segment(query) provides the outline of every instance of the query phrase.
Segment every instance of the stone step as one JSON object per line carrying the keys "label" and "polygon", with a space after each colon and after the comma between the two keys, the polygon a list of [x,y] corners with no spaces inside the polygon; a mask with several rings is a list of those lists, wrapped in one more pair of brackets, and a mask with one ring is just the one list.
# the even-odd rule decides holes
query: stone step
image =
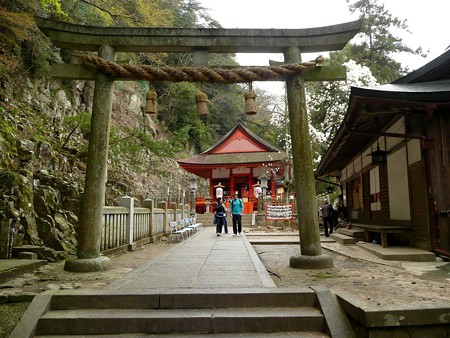
{"label": "stone step", "polygon": [[[280,337],[284,338],[288,337],[305,338],[329,338],[330,336],[323,332],[271,332],[273,333],[263,335],[260,333],[239,333],[238,337],[243,338],[258,338],[265,337],[276,338]],[[206,334],[198,333],[171,333],[169,337],[176,338],[194,337],[205,338],[211,338],[211,333],[204,333]],[[111,335],[71,335],[70,338],[111,338]],[[214,333],[214,338],[236,338],[236,333]],[[125,338],[136,338],[153,337],[155,336],[145,335],[139,333],[137,334],[126,334]],[[67,336],[53,335],[40,335],[33,337],[46,338],[67,338]],[[122,334],[121,337],[125,337]]]}
{"label": "stone step", "polygon": [[356,238],[339,233],[333,232],[334,233],[330,234],[330,238],[334,239],[337,242],[345,245],[356,244],[359,240]]}
{"label": "stone step", "polygon": [[149,309],[145,310],[139,309],[89,309],[56,311],[52,310],[48,312],[39,320],[36,332],[37,335],[72,335],[95,334],[116,334],[139,333],[155,334],[182,333],[233,333],[247,332],[322,331],[324,327],[324,317],[317,308],[307,307],[286,307],[276,308],[264,307],[260,308],[256,307],[247,308],[241,307],[239,308],[192,309]]}
{"label": "stone step", "polygon": [[350,228],[352,229],[344,228],[339,228],[338,230],[337,228],[337,233],[352,237],[353,237],[359,240],[364,240],[365,236],[365,231],[359,228]]}
{"label": "stone step", "polygon": [[236,307],[286,307],[303,306],[310,307],[316,305],[316,295],[313,289],[306,288],[297,288],[296,291],[279,289],[253,289],[251,290],[241,289],[233,291],[226,290],[205,292],[205,290],[197,290],[193,289],[158,293],[151,292],[144,293],[145,290],[139,293],[124,293],[114,292],[110,290],[96,290],[92,293],[87,290],[79,290],[61,291],[52,297],[52,309],[59,310],[76,308],[103,309],[119,308],[126,309],[194,309]]}
{"label": "stone step", "polygon": [[34,332],[34,336],[45,337],[110,335],[165,334],[235,334],[241,335],[252,334],[269,335],[289,332],[298,337],[327,337],[325,314],[320,310],[317,289],[304,287],[294,289],[264,288],[231,290],[177,289],[163,291],[153,290],[137,290],[132,292],[120,290],[65,290],[35,297],[27,312],[11,336],[13,338],[30,335],[26,332]]}

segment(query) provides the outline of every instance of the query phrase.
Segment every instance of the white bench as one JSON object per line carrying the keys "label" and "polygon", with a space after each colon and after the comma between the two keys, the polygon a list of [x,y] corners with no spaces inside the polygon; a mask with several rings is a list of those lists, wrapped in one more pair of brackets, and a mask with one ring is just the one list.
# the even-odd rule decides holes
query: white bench
{"label": "white bench", "polygon": [[169,226],[171,231],[171,234],[174,235],[179,236],[182,240],[188,237],[188,230],[183,228],[184,229],[179,229],[179,228],[176,221],[172,221],[174,222],[169,222]]}
{"label": "white bench", "polygon": [[195,223],[194,224],[193,219],[189,218],[185,218],[184,221],[187,227],[191,228],[196,232],[201,228],[202,224],[203,223]]}
{"label": "white bench", "polygon": [[194,231],[194,229],[188,226],[184,219],[178,221],[178,228],[179,230],[183,230],[187,232],[188,236],[192,234]]}

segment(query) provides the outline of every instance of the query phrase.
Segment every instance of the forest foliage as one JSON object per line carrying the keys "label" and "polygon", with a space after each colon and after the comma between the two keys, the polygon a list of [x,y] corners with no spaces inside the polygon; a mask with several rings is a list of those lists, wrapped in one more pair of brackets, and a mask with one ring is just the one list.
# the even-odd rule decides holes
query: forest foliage
{"label": "forest foliage", "polygon": [[[66,51],[55,48],[36,26],[34,19],[35,15],[82,25],[147,27],[220,28],[220,24],[195,0],[42,0],[38,1],[20,0],[0,0],[0,84],[12,80],[16,74],[23,73],[33,79],[48,77],[51,63],[71,62],[71,55]],[[157,156],[173,157],[182,152],[189,154],[204,151],[224,135],[237,123],[243,123],[257,134],[287,153],[291,150],[285,99],[263,92],[257,92],[260,114],[251,118],[244,114],[244,93],[246,86],[234,85],[202,84],[202,90],[208,94],[210,115],[201,118],[196,114],[195,95],[201,85],[197,83],[153,83],[158,94],[159,113],[156,118],[157,122],[170,136],[158,139],[144,128],[138,130],[127,127],[112,131],[110,156],[137,159],[137,153],[144,151]],[[330,53],[328,64],[348,65],[348,81],[307,83],[307,94],[310,117],[310,129],[316,162],[318,162],[331,141],[345,114],[351,85],[367,86],[388,83],[407,73],[408,69],[395,60],[396,53],[424,54],[422,49],[407,46],[391,32],[398,30],[408,30],[407,21],[394,17],[378,0],[347,0],[350,11],[364,18],[362,30],[343,50]],[[192,55],[180,53],[164,54],[138,53],[119,53],[118,59],[138,64],[184,66],[192,65]],[[235,56],[231,54],[211,54],[210,65],[237,66]],[[90,114],[80,114],[80,116],[66,119],[68,131],[77,123],[85,128]],[[143,98],[150,85],[142,82],[135,88]]]}

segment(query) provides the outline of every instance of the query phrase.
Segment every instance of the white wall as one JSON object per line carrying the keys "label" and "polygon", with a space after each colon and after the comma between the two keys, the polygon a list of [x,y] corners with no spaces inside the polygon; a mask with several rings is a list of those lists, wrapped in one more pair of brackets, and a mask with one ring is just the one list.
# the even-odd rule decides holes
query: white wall
{"label": "white wall", "polygon": [[390,218],[397,220],[411,220],[410,209],[407,162],[406,148],[404,147],[387,157],[388,184],[389,194]]}

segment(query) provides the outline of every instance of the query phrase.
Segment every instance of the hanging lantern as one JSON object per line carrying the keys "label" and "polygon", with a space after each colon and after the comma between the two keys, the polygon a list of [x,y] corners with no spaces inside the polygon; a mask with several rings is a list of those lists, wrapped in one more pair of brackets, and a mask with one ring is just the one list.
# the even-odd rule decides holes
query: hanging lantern
{"label": "hanging lantern", "polygon": [[372,158],[372,164],[375,165],[380,164],[378,165],[383,165],[387,163],[387,153],[388,155],[389,151],[380,150],[379,144],[377,138],[377,149],[367,156],[371,156]]}
{"label": "hanging lantern", "polygon": [[207,96],[204,92],[200,91],[198,91],[196,95],[197,111],[198,116],[200,116],[200,117],[208,115],[208,109],[207,105],[208,101]]}
{"label": "hanging lantern", "polygon": [[255,101],[256,95],[252,88],[252,84],[250,82],[249,89],[249,90],[245,92],[245,109],[246,115],[254,115],[257,113],[256,100]]}
{"label": "hanging lantern", "polygon": [[148,114],[153,115],[157,113],[157,94],[154,89],[152,85],[151,85],[149,90],[146,95],[146,104],[145,113]]}

